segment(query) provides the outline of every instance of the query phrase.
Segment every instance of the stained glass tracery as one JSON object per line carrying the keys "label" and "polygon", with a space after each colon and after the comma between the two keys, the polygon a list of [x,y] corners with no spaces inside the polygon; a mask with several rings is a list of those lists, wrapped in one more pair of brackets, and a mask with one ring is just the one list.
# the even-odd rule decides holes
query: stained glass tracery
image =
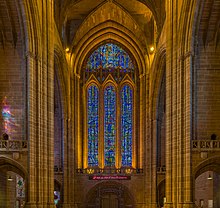
{"label": "stained glass tracery", "polygon": [[93,85],[88,88],[87,100],[88,122],[88,165],[91,166],[98,166],[98,141],[99,117],[99,91],[97,87],[98,86]]}
{"label": "stained glass tracery", "polygon": [[111,86],[107,86],[104,91],[104,146],[105,144],[104,150],[105,166],[114,166],[115,164],[115,153],[116,129],[116,92],[114,87],[110,85]]}
{"label": "stained glass tracery", "polygon": [[86,69],[88,71],[95,71],[99,69],[106,69],[113,70],[118,67],[124,70],[133,70],[134,68],[134,66],[130,57],[128,54],[128,53],[118,46],[112,43],[108,43],[106,44],[101,46],[92,53],[89,58],[87,62]]}
{"label": "stained glass tracery", "polygon": [[121,150],[122,162],[122,166],[132,166],[132,141],[133,117],[133,92],[130,86],[128,85],[124,85],[121,91]]}
{"label": "stained glass tracery", "polygon": [[[91,54],[86,63],[86,67],[84,71],[84,81],[89,79],[88,78],[93,74],[99,82],[99,86],[92,84],[87,90],[87,122],[88,144],[88,166],[99,166],[98,153],[104,153],[104,166],[115,166],[117,156],[120,156],[116,152],[116,142],[120,143],[121,166],[126,167],[132,167],[133,133],[133,106],[134,92],[130,85],[126,84],[119,90],[117,90],[123,78],[127,74],[134,81],[134,65],[128,53],[118,46],[112,43],[108,43],[101,46]],[[109,73],[114,80],[114,85],[109,83],[105,88],[103,83]],[[99,151],[100,146],[97,141],[104,141],[103,148]],[[120,109],[120,118],[117,118],[116,112]],[[116,101],[116,97],[120,97],[120,101]],[[120,128],[118,132],[119,135],[116,134],[116,129]],[[99,129],[103,129],[103,132],[99,133]],[[103,124],[103,128],[99,127]],[[99,137],[103,135],[103,138]]]}
{"label": "stained glass tracery", "polygon": [[124,75],[128,73],[129,73],[132,78],[133,78],[134,66],[134,64],[128,53],[120,47],[115,44],[111,43],[107,43],[103,45],[102,45],[91,54],[87,60],[84,72],[86,73],[85,75],[85,79],[87,80],[90,74],[95,73],[98,80],[103,82],[109,73],[115,73],[115,77],[116,81],[121,81]]}

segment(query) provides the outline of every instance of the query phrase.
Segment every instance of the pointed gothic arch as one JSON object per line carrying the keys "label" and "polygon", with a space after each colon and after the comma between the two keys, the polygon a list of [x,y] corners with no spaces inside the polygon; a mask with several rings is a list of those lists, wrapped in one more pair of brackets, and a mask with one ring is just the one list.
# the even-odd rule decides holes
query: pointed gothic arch
{"label": "pointed gothic arch", "polygon": [[[83,145],[84,143],[84,167],[96,166],[97,167],[113,166],[119,168],[122,166],[127,166],[136,168],[135,155],[136,155],[135,126],[135,102],[136,98],[135,85],[137,74],[134,61],[126,51],[114,43],[112,42],[102,44],[92,50],[84,61],[83,68],[81,76],[83,85],[84,104],[85,122],[84,131],[83,135],[85,135]],[[111,157],[112,162],[108,162]],[[93,112],[89,110],[93,108]],[[94,100],[95,96],[97,100]],[[93,105],[91,102],[93,99]],[[123,107],[125,105],[128,107]]]}
{"label": "pointed gothic arch", "polygon": [[[93,50],[93,48],[98,46],[100,43],[112,41],[113,42],[117,42],[123,46],[133,55],[136,62],[139,76],[143,76],[147,73],[149,69],[149,65],[150,61],[147,46],[147,39],[143,36],[139,27],[131,16],[127,13],[119,6],[112,2],[107,2],[100,7],[85,20],[80,27],[72,43],[70,48],[71,54],[72,72],[70,73],[80,75],[81,73],[80,71],[83,67],[83,62],[86,58],[89,52]],[[111,14],[107,20],[105,15],[101,19],[99,13],[103,10],[107,10]],[[123,17],[130,21],[123,23]],[[117,15],[122,16],[118,19]],[[135,34],[132,32],[135,31]]]}

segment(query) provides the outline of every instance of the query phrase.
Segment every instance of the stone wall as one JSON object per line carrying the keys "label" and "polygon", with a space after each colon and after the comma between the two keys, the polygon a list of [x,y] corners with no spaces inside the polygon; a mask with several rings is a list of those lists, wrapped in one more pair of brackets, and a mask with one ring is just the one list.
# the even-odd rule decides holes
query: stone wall
{"label": "stone wall", "polygon": [[[24,51],[22,35],[21,24],[18,12],[16,6],[13,1],[9,0],[10,1],[1,1],[0,14],[1,12],[1,22],[5,23],[1,29],[0,53],[0,111],[2,112],[3,108],[10,110],[10,115],[5,116],[4,117],[1,112],[0,120],[0,136],[5,132],[9,135],[9,139],[24,139],[25,125],[24,119],[25,117],[25,79],[26,71],[24,61]],[[5,121],[7,118],[9,122]]]}
{"label": "stone wall", "polygon": [[197,111],[196,118],[196,130],[195,128],[196,134],[197,139],[211,139],[211,134],[216,134],[218,140],[220,137],[220,131],[219,127],[220,119],[220,107],[219,109],[220,103],[220,45],[216,48],[214,44],[209,44],[211,45],[205,47],[201,44],[198,49],[199,53],[196,62],[196,78],[195,76],[196,81],[195,86],[196,84],[196,113]]}

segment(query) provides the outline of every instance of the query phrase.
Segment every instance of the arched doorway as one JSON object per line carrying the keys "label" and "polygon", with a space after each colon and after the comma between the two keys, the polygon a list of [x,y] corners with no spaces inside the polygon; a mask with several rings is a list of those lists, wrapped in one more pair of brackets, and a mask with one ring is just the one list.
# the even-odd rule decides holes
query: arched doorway
{"label": "arched doorway", "polygon": [[213,157],[208,159],[202,163],[198,166],[195,172],[195,203],[198,207],[205,208],[219,208],[220,206],[220,168],[219,157],[217,156],[218,157]]}
{"label": "arched doorway", "polygon": [[85,207],[88,208],[133,208],[134,206],[134,201],[128,189],[122,184],[115,182],[102,182],[97,185],[89,191],[86,197]]}
{"label": "arched doorway", "polygon": [[106,208],[118,208],[120,203],[120,201],[119,203],[120,199],[119,196],[115,193],[108,192],[104,194],[101,198],[101,207]]}
{"label": "arched doorway", "polygon": [[26,176],[25,171],[22,166],[13,160],[9,158],[4,157],[0,157],[0,180],[1,184],[0,189],[0,207],[3,208],[21,208],[25,206],[27,189],[26,188]]}
{"label": "arched doorway", "polygon": [[195,203],[198,207],[205,208],[216,208],[220,207],[220,183],[219,185],[220,178],[220,174],[216,172],[212,171],[206,171],[197,177],[195,183]]}

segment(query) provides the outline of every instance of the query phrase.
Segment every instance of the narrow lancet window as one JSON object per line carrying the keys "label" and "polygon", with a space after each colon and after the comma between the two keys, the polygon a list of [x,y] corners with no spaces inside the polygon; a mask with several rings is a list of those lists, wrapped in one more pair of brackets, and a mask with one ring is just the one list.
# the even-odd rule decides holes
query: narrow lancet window
{"label": "narrow lancet window", "polygon": [[87,123],[88,127],[88,166],[98,166],[98,147],[99,127],[99,91],[97,87],[98,86],[93,85],[88,88],[87,101],[88,116],[87,114],[88,119]]}
{"label": "narrow lancet window", "polygon": [[113,166],[115,165],[115,161],[116,137],[116,94],[115,87],[111,86],[107,86],[104,91],[104,147],[105,145],[104,150],[105,166]]}
{"label": "narrow lancet window", "polygon": [[133,126],[133,92],[130,86],[128,85],[124,85],[121,91],[121,150],[122,162],[122,166],[132,166],[132,140],[133,130],[132,132]]}

